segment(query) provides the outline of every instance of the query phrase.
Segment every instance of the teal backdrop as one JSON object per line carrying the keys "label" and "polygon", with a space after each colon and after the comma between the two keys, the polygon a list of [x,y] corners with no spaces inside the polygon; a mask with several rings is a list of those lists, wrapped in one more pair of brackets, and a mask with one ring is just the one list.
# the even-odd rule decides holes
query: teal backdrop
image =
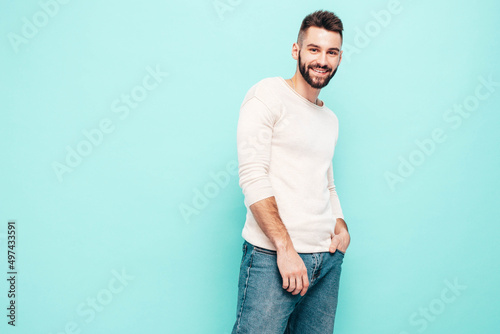
{"label": "teal backdrop", "polygon": [[320,96],[339,118],[340,132],[334,160],[335,181],[352,239],[343,264],[335,333],[377,334],[500,333],[499,203],[500,41],[500,2],[386,0],[366,1],[246,1],[242,0],[140,1],[0,0],[1,175],[0,180],[0,285],[1,333],[130,333],[229,334],[236,316],[237,285],[242,243],[241,233],[246,213],[237,173],[236,129],[240,105],[248,89],[261,79],[273,76],[292,77],[296,68],[290,52],[303,17],[319,8],[334,11],[344,21],[344,56],[338,72]]}

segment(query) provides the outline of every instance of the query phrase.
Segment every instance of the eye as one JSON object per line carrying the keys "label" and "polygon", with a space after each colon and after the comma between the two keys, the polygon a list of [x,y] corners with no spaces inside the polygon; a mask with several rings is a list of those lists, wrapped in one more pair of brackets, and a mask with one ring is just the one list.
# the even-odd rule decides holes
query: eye
{"label": "eye", "polygon": [[311,52],[315,52],[318,50],[315,48],[310,49]]}

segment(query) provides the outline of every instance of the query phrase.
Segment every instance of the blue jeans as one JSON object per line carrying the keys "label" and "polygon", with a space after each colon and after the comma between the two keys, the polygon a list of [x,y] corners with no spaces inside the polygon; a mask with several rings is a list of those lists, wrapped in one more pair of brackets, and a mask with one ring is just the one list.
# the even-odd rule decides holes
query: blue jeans
{"label": "blue jeans", "polygon": [[339,283],[344,254],[338,250],[333,254],[328,252],[310,253],[299,253],[307,269],[310,286],[304,296],[294,295],[282,288],[282,278],[278,268],[276,251],[256,247],[246,241],[243,244],[243,252],[238,287],[237,317],[231,334],[310,334],[314,333],[323,334],[332,334],[338,298]]}

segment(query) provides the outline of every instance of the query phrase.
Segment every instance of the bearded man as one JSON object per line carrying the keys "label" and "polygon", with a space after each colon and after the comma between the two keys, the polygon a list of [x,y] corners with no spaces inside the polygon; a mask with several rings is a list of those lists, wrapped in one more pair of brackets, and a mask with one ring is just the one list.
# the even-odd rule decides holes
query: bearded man
{"label": "bearded man", "polygon": [[296,72],[292,78],[273,77],[264,79],[250,88],[241,105],[237,130],[239,173],[239,184],[242,189],[247,212],[242,234],[244,241],[238,288],[237,314],[232,333],[274,334],[291,333],[301,334],[333,332],[342,262],[351,240],[334,184],[332,159],[338,136],[338,118],[318,97],[320,90],[328,84],[336,72],[342,59],[342,22],[333,12],[317,11],[305,17],[301,25],[296,43],[292,47],[292,56],[297,62]]}

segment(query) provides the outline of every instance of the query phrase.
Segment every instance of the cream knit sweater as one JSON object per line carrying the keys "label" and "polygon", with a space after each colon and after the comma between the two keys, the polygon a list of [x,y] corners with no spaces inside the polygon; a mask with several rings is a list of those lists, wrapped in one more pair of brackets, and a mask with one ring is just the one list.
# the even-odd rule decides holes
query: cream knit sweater
{"label": "cream knit sweater", "polygon": [[265,78],[250,88],[241,105],[237,129],[237,145],[239,168],[239,183],[244,195],[244,202],[247,209],[246,219],[242,234],[243,238],[254,245],[265,248],[275,250],[274,246],[263,232],[254,218],[249,206],[258,201],[273,196],[276,200],[280,216],[290,236],[296,251],[301,253],[324,252],[328,251],[335,226],[336,218],[344,218],[334,184],[332,162],[334,151],[338,136],[338,120],[335,114],[324,105],[320,107],[306,99],[290,87],[282,77]]}

